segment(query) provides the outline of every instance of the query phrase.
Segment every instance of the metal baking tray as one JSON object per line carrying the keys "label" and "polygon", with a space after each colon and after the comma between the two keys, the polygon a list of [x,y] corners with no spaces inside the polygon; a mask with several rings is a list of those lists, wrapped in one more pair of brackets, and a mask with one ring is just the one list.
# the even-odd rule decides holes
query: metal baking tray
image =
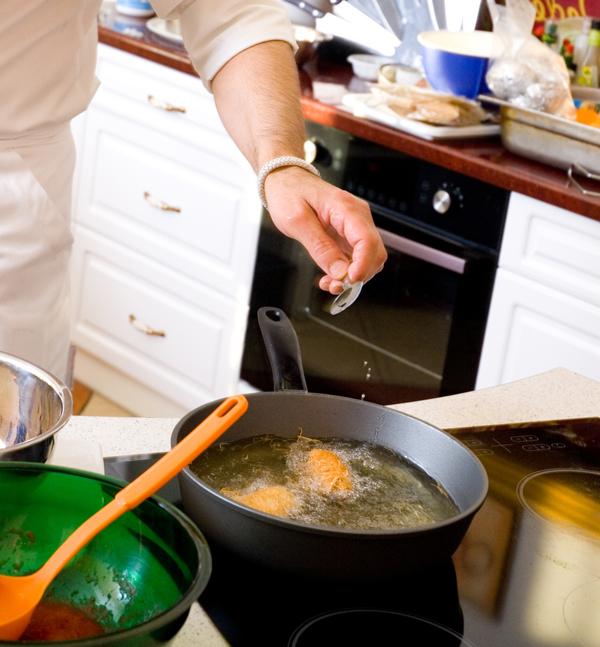
{"label": "metal baking tray", "polygon": [[[518,107],[494,97],[479,95],[480,101],[500,106],[501,122],[501,137],[503,145],[511,152],[555,167],[567,170],[576,165],[581,166],[593,173],[600,173],[600,129],[538,111]],[[580,97],[590,100],[594,98],[600,103],[600,91],[596,91],[596,97],[591,96],[588,88],[584,95]],[[573,88],[573,96],[577,99],[578,89]]]}

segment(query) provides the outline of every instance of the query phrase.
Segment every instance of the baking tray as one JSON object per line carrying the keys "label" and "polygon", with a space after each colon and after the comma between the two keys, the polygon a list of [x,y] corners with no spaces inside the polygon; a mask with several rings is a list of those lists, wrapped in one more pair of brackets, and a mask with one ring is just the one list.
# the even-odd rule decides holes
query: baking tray
{"label": "baking tray", "polygon": [[500,124],[483,124],[471,126],[454,127],[433,125],[406,118],[396,114],[391,110],[384,110],[366,105],[366,100],[374,95],[363,93],[349,93],[344,96],[342,103],[353,110],[355,116],[366,118],[428,140],[472,139],[493,136],[500,134]]}
{"label": "baking tray", "polygon": [[[501,117],[500,123],[502,144],[511,152],[551,166],[567,170],[577,164],[593,173],[600,173],[600,129],[535,110],[517,107],[505,101],[492,97],[481,95],[477,98],[484,103],[491,103],[499,106]],[[573,89],[574,99],[578,90]],[[590,98],[587,93],[585,99]]]}

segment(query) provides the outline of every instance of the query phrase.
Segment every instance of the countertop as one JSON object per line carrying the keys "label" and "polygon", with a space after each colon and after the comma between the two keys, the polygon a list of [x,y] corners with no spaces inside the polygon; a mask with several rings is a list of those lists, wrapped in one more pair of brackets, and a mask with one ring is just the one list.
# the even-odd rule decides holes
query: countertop
{"label": "countertop", "polygon": [[[341,97],[346,91],[368,91],[366,84],[355,77],[349,65],[314,59],[300,69],[303,112],[308,120],[340,129],[358,137],[381,144],[398,151],[456,171],[510,191],[514,191],[588,217],[600,221],[600,198],[585,195],[575,188],[570,187],[566,172],[512,154],[503,147],[499,136],[473,140],[429,141],[365,119],[356,117],[346,108],[340,105]],[[147,30],[144,19],[127,19],[134,26],[129,31],[114,23],[114,17],[102,21],[99,30],[99,42],[195,76],[195,71],[185,50],[180,44],[170,42]],[[582,179],[581,183],[586,189],[598,191],[598,185]]]}
{"label": "countertop", "polygon": [[[419,418],[446,430],[468,427],[477,428],[501,424],[600,417],[600,383],[562,368],[557,368],[547,373],[499,386],[467,393],[424,401],[391,405],[394,409]],[[59,443],[70,440],[81,441],[94,441],[100,444],[104,458],[169,451],[172,431],[178,419],[168,418],[121,418],[73,417],[57,435]],[[228,645],[200,606],[196,602],[186,623],[174,642],[172,647],[195,647],[200,644],[210,647],[222,647]]]}

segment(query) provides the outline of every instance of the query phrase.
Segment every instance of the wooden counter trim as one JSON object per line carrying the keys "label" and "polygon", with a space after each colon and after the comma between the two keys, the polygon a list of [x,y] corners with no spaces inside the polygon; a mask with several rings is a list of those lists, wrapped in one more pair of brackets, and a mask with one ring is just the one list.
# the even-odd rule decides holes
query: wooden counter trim
{"label": "wooden counter trim", "polygon": [[[448,145],[423,139],[353,115],[311,99],[303,98],[304,117],[312,121],[337,128],[351,134],[388,147],[398,151],[511,191],[517,192],[591,218],[600,221],[600,199],[588,196],[569,186],[566,172],[513,155],[502,147],[499,139],[465,141]],[[592,183],[585,187],[600,193],[600,186]]]}
{"label": "wooden counter trim", "polygon": [[[301,102],[306,119],[325,125],[337,128],[351,134],[480,180],[507,190],[517,192],[596,220],[600,222],[600,199],[584,195],[576,189],[569,187],[566,172],[513,155],[501,146],[499,137],[486,140],[465,140],[448,144],[425,140],[371,121],[355,117],[350,113],[320,102],[304,95]],[[99,27],[99,42],[136,55],[194,76],[198,76],[187,54],[155,45],[149,42],[124,35],[104,27]],[[582,185],[591,190],[600,191],[600,186],[582,180]]]}
{"label": "wooden counter trim", "polygon": [[187,54],[161,47],[140,39],[125,35],[108,28],[99,26],[98,31],[98,39],[100,43],[105,44],[152,61],[172,68],[191,75],[198,77],[189,57]]}

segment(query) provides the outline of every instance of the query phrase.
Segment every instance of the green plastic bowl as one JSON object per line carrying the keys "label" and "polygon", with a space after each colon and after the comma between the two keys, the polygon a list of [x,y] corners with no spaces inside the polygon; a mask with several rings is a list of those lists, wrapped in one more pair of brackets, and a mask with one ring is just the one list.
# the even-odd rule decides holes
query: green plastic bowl
{"label": "green plastic bowl", "polygon": [[[106,635],[48,643],[57,646],[89,647],[112,646],[140,647],[163,645],[173,638],[186,620],[191,605],[205,588],[211,573],[211,557],[206,541],[196,526],[179,510],[158,497],[152,497],[135,509],[126,513],[102,531],[67,564],[51,584],[43,599],[86,609],[92,604],[97,611],[96,618],[106,629]],[[56,549],[83,521],[112,500],[124,485],[122,481],[86,472],[42,464],[22,463],[0,463],[0,573],[7,575],[26,575],[39,569]],[[0,641],[1,645],[42,644]]]}

